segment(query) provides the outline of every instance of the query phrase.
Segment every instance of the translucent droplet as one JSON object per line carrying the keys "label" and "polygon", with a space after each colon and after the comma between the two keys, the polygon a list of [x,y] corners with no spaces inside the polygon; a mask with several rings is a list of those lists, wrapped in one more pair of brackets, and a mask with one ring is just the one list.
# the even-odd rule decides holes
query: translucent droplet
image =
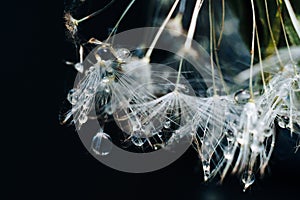
{"label": "translucent droplet", "polygon": [[79,116],[78,120],[80,124],[83,124],[87,122],[88,118],[86,114],[82,113],[79,115]]}
{"label": "translucent droplet", "polygon": [[130,57],[131,55],[130,51],[128,49],[124,48],[121,48],[117,50],[116,53],[117,58],[124,61]]}
{"label": "translucent droplet", "polygon": [[82,63],[76,63],[74,66],[74,67],[78,72],[83,73],[83,71],[84,67]]}
{"label": "translucent droplet", "polygon": [[234,152],[232,152],[232,148],[228,147],[225,147],[224,151],[224,155],[225,159],[230,160],[232,160],[234,156]]}
{"label": "translucent droplet", "polygon": [[95,92],[95,88],[91,86],[90,85],[87,89],[86,87],[86,91],[88,95],[93,95]]}
{"label": "translucent droplet", "polygon": [[278,125],[282,128],[287,128],[288,122],[285,122],[287,121],[281,118],[278,118],[277,123],[278,121]]}
{"label": "translucent droplet", "polygon": [[105,77],[103,77],[101,81],[102,84],[107,84],[109,82],[109,78]]}
{"label": "translucent droplet", "polygon": [[264,145],[260,142],[258,141],[254,141],[251,145],[250,147],[252,152],[259,153],[263,151],[264,149]]}
{"label": "translucent droplet", "polygon": [[210,175],[210,163],[207,161],[202,161],[203,170],[204,174],[204,181],[207,181],[209,179]]}
{"label": "translucent droplet", "polygon": [[169,129],[171,126],[171,122],[172,121],[168,120],[164,123],[164,128],[167,129]]}
{"label": "translucent droplet", "polygon": [[72,105],[75,105],[78,101],[78,95],[76,94],[77,90],[75,89],[71,89],[68,94],[67,99]]}
{"label": "translucent droplet", "polygon": [[249,91],[247,90],[240,90],[236,92],[234,96],[234,100],[239,104],[246,104],[249,100],[251,96],[250,95]]}
{"label": "translucent droplet", "polygon": [[109,154],[112,148],[112,144],[110,136],[102,131],[100,131],[93,137],[91,147],[93,151],[96,155],[99,155],[104,156]]}
{"label": "translucent droplet", "polygon": [[226,138],[229,143],[232,143],[233,142],[235,137],[234,136],[233,132],[229,130],[225,132]]}
{"label": "translucent droplet", "polygon": [[237,136],[237,142],[241,145],[245,144],[246,141],[245,140],[242,132],[239,132]]}
{"label": "translucent droplet", "polygon": [[270,128],[265,128],[264,131],[264,136],[266,137],[270,137],[272,134],[272,129]]}
{"label": "translucent droplet", "polygon": [[132,136],[131,138],[131,142],[136,146],[140,147],[143,146],[146,141],[146,139],[145,138],[135,137],[137,136]]}
{"label": "translucent droplet", "polygon": [[208,97],[212,97],[214,94],[214,88],[213,87],[209,87],[206,91],[206,93]]}
{"label": "translucent droplet", "polygon": [[114,60],[115,58],[114,54],[112,52],[111,47],[103,45],[104,46],[99,47],[96,52],[96,55],[100,57],[102,61],[103,60]]}
{"label": "translucent droplet", "polygon": [[243,184],[244,184],[244,188],[243,191],[245,192],[249,186],[250,186],[254,183],[255,179],[255,176],[252,172],[248,171],[249,172],[244,172],[242,175],[241,179]]}

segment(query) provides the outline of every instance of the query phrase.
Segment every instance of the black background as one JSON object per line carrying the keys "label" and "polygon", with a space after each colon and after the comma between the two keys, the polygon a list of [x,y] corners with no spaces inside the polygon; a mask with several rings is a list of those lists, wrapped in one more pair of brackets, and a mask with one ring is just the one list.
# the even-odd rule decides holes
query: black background
{"label": "black background", "polygon": [[[6,1],[2,4],[1,23],[2,41],[3,47],[1,72],[2,122],[1,141],[2,153],[1,172],[3,185],[1,195],[9,197],[9,199],[29,197],[33,199],[78,199],[184,199],[295,199],[299,198],[300,162],[299,153],[293,154],[293,142],[287,134],[280,131],[269,169],[262,180],[258,179],[249,191],[243,193],[239,179],[235,176],[229,176],[221,186],[215,183],[204,184],[201,169],[196,153],[191,149],[179,159],[167,167],[155,172],[143,174],[130,174],[116,171],[105,166],[93,158],[83,146],[73,127],[61,126],[58,121],[58,113],[63,100],[71,86],[75,73],[73,69],[63,64],[63,60],[75,58],[71,43],[66,40],[63,17],[64,2],[56,1]],[[101,22],[94,27],[95,32],[103,33],[114,24],[129,1],[118,0],[113,6],[96,19]],[[120,30],[145,25],[143,21],[146,1],[137,1],[133,8],[134,12],[129,12],[121,25]],[[99,1],[101,6],[109,1]]]}

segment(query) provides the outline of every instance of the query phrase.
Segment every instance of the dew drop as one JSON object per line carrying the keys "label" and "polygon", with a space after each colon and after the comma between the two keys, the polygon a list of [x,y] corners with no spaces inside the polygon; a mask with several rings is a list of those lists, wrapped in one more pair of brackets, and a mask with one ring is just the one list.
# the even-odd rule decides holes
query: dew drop
{"label": "dew drop", "polygon": [[264,149],[264,145],[260,142],[258,141],[254,141],[251,145],[250,147],[252,152],[259,153],[263,151]]}
{"label": "dew drop", "polygon": [[286,117],[286,119],[280,118],[278,118],[277,123],[278,121],[278,125],[282,128],[287,128],[288,123],[289,124],[288,120],[289,121]]}
{"label": "dew drop", "polygon": [[87,122],[88,118],[86,114],[82,113],[79,115],[79,116],[78,120],[80,124],[83,124]]}
{"label": "dew drop", "polygon": [[74,67],[78,72],[83,73],[83,71],[84,67],[82,63],[76,63],[74,66]]}
{"label": "dew drop", "polygon": [[117,50],[116,53],[117,58],[124,61],[130,57],[131,55],[130,51],[128,49],[124,48],[121,48]]}
{"label": "dew drop", "polygon": [[246,104],[249,100],[251,96],[250,95],[249,91],[247,90],[241,90],[237,91],[234,95],[234,101],[235,99],[236,103],[241,104]]}
{"label": "dew drop", "polygon": [[143,146],[146,141],[146,139],[145,138],[135,137],[137,136],[133,136],[131,137],[131,141],[135,146],[139,147]]}
{"label": "dew drop", "polygon": [[204,160],[202,163],[204,175],[204,181],[207,181],[209,179],[210,175],[210,163],[208,161]]}
{"label": "dew drop", "polygon": [[76,93],[77,92],[76,89],[71,89],[68,94],[67,96],[67,100],[73,105],[75,105],[78,101],[78,97]]}
{"label": "dew drop", "polygon": [[226,138],[229,143],[232,143],[234,140],[234,135],[232,131],[229,130],[225,132]]}
{"label": "dew drop", "polygon": [[225,159],[230,160],[234,159],[233,158],[234,152],[232,152],[232,148],[228,147],[225,147],[224,151],[224,155]]}
{"label": "dew drop", "polygon": [[109,154],[112,148],[112,146],[111,137],[107,134],[102,131],[100,131],[93,137],[91,147],[93,151],[96,155],[99,155],[104,156]]}
{"label": "dew drop", "polygon": [[168,120],[164,123],[164,128],[167,129],[169,129],[171,126],[171,122],[172,121]]}
{"label": "dew drop", "polygon": [[244,188],[243,191],[245,192],[249,186],[250,186],[254,183],[255,179],[255,176],[252,172],[248,171],[249,172],[244,172],[242,175],[241,179],[243,184],[244,184]]}
{"label": "dew drop", "polygon": [[271,128],[265,128],[264,131],[264,136],[266,137],[270,137],[272,134]]}
{"label": "dew drop", "polygon": [[97,56],[100,56],[101,60],[114,60],[115,58],[114,54],[112,52],[111,48],[108,46],[102,45],[104,46],[99,47],[96,52]]}

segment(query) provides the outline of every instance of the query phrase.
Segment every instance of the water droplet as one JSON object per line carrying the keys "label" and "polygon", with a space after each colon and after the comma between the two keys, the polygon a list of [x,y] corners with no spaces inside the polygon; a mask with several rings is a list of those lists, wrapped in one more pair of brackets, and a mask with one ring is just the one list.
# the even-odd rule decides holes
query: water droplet
{"label": "water droplet", "polygon": [[67,99],[72,105],[75,105],[78,101],[78,96],[76,92],[78,91],[75,89],[71,89],[68,94]]}
{"label": "water droplet", "polygon": [[214,88],[213,87],[209,87],[206,91],[206,93],[208,97],[212,97],[214,94]]}
{"label": "water droplet", "polygon": [[244,172],[241,178],[243,185],[244,183],[244,187],[243,191],[245,192],[249,186],[250,186],[254,183],[255,179],[255,175],[250,171],[246,171],[248,172]]}
{"label": "water droplet", "polygon": [[233,142],[235,137],[234,138],[234,133],[230,130],[229,130],[225,132],[226,137],[228,142],[231,143]]}
{"label": "water droplet", "polygon": [[105,85],[106,84],[109,82],[109,78],[105,77],[103,77],[101,81],[101,83]]}
{"label": "water droplet", "polygon": [[171,126],[171,122],[172,121],[168,120],[164,123],[164,128],[167,129],[169,129]]}
{"label": "water droplet", "polygon": [[254,141],[251,145],[250,147],[252,152],[257,153],[259,153],[263,151],[264,149],[264,145],[260,142],[258,141]]}
{"label": "water droplet", "polygon": [[83,113],[81,113],[78,118],[79,123],[82,124],[86,123],[88,119],[87,115]]}
{"label": "water droplet", "polygon": [[227,146],[228,147],[225,147],[224,151],[224,155],[225,159],[230,160],[232,160],[234,156],[234,152],[232,150],[232,148],[231,148]]}
{"label": "water droplet", "polygon": [[131,138],[131,142],[136,146],[140,147],[143,146],[146,141],[146,139],[145,138],[135,137],[137,136],[132,136]]}
{"label": "water droplet", "polygon": [[241,145],[245,144],[246,141],[245,140],[242,132],[239,132],[237,136],[237,142]]}
{"label": "water droplet", "polygon": [[84,67],[82,63],[76,63],[74,66],[74,67],[78,72],[83,73],[83,71]]}
{"label": "water droplet", "polygon": [[99,47],[96,52],[96,55],[100,57],[102,61],[103,60],[114,60],[115,58],[114,53],[113,55],[111,47],[104,45],[100,47]]}
{"label": "water droplet", "polygon": [[207,181],[209,179],[210,175],[210,165],[209,161],[203,160],[205,161],[202,161],[203,170],[204,174],[204,181]]}
{"label": "water droplet", "polygon": [[125,48],[121,48],[117,50],[116,53],[117,58],[123,61],[124,61],[130,57],[131,55],[131,54],[129,50]]}
{"label": "water droplet", "polygon": [[270,137],[271,136],[273,132],[271,130],[273,129],[269,128],[265,128],[264,131],[264,136],[266,137]]}
{"label": "water droplet", "polygon": [[240,90],[236,92],[234,96],[234,101],[235,99],[236,103],[241,104],[246,104],[249,100],[251,96],[250,95],[250,94],[248,90]]}
{"label": "water droplet", "polygon": [[91,147],[93,151],[96,155],[99,155],[104,156],[109,154],[112,148],[112,144],[110,136],[102,131],[100,131],[93,137]]}
{"label": "water droplet", "polygon": [[94,87],[90,86],[87,88],[86,89],[86,93],[89,95],[93,95],[95,92],[96,91]]}
{"label": "water droplet", "polygon": [[289,123],[289,122],[288,118],[284,118],[280,117],[279,119],[278,117],[277,123],[278,121],[278,125],[282,128],[287,128],[287,126]]}

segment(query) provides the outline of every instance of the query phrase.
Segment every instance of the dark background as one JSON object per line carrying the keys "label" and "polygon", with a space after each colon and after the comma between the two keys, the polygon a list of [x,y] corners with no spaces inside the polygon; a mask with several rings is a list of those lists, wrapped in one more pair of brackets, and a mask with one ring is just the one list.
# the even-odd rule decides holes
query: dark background
{"label": "dark background", "polygon": [[[249,191],[243,193],[239,179],[235,176],[229,176],[221,186],[213,182],[204,184],[201,169],[196,153],[191,149],[170,166],[155,172],[143,174],[130,174],[116,171],[105,166],[93,158],[84,147],[75,131],[75,127],[61,126],[58,121],[58,114],[61,104],[72,84],[75,73],[72,68],[64,65],[63,60],[75,58],[71,43],[66,40],[63,17],[64,2],[56,1],[5,1],[1,9],[1,27],[3,49],[2,58],[1,81],[2,101],[2,131],[1,148],[2,146],[1,181],[4,186],[0,195],[12,199],[16,198],[47,199],[118,199],[217,199],[298,199],[300,182],[300,155],[293,153],[294,142],[287,133],[279,132],[274,152],[264,179],[258,179]],[[94,21],[101,21],[94,27],[87,27],[88,30],[103,33],[114,24],[129,1],[117,0],[117,2]],[[144,10],[148,2],[139,0],[121,24],[120,31],[129,28],[144,26],[145,15]],[[100,1],[99,5],[105,4],[109,1]]]}

